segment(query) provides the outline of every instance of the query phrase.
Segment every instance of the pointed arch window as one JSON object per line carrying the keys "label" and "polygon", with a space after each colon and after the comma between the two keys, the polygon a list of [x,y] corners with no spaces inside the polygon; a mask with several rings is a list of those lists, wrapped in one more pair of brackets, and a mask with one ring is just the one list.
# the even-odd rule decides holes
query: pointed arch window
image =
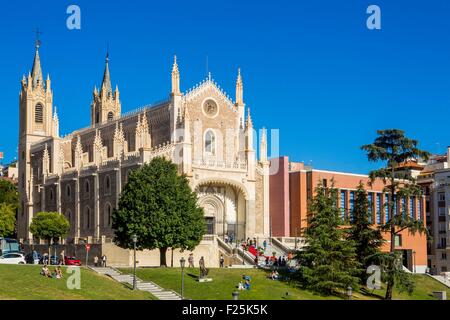
{"label": "pointed arch window", "polygon": [[215,155],[215,136],[212,130],[207,130],[205,134],[205,153],[211,155]]}
{"label": "pointed arch window", "polygon": [[105,190],[105,195],[110,195],[111,193],[111,180],[109,175],[106,175],[105,178],[105,186],[104,184]]}
{"label": "pointed arch window", "polygon": [[114,115],[113,112],[109,112],[107,116],[107,120],[110,121],[112,121],[114,119]]}
{"label": "pointed arch window", "polygon": [[35,122],[41,124],[43,123],[43,105],[40,103],[38,103],[35,107]]}
{"label": "pointed arch window", "polygon": [[90,228],[91,212],[90,208],[88,207],[86,207],[85,210],[85,228],[88,229]]}
{"label": "pointed arch window", "polygon": [[107,203],[105,206],[105,214],[104,225],[107,227],[111,227],[112,225],[112,208],[111,204]]}

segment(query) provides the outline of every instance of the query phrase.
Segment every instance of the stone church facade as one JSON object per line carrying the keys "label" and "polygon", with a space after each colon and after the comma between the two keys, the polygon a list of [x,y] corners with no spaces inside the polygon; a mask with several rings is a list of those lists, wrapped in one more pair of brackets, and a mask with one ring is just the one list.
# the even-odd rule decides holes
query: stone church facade
{"label": "stone church facade", "polygon": [[172,71],[172,89],[168,99],[125,114],[121,113],[120,93],[117,87],[113,90],[107,57],[101,88],[94,88],[90,112],[91,125],[63,136],[59,135],[59,122],[56,110],[53,105],[53,94],[50,77],[44,79],[37,45],[32,71],[21,82],[20,100],[19,159],[19,188],[21,200],[21,210],[18,215],[18,237],[25,243],[31,244],[36,241],[30,232],[29,226],[34,216],[40,211],[54,211],[65,215],[70,222],[70,232],[64,242],[76,244],[88,242],[95,244],[111,243],[114,233],[111,227],[113,210],[118,204],[118,199],[130,173],[157,156],[163,156],[177,164],[180,174],[186,174],[193,190],[197,191],[199,204],[204,208],[208,234],[220,237],[231,235],[236,239],[245,239],[249,237],[268,238],[270,233],[269,218],[269,163],[267,159],[267,145],[266,130],[261,130],[259,142],[259,158],[256,157],[253,125],[249,110],[245,110],[242,78],[239,70],[236,85],[236,99],[232,101],[209,76],[194,88],[184,93],[180,92],[180,74],[175,56]]}

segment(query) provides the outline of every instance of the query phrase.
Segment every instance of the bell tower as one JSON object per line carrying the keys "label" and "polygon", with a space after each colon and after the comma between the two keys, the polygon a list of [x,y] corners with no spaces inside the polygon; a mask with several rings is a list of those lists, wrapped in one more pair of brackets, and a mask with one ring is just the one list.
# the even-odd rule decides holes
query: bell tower
{"label": "bell tower", "polygon": [[105,68],[101,88],[99,93],[96,87],[94,89],[93,96],[93,100],[91,104],[91,125],[93,126],[107,122],[116,119],[120,117],[121,110],[121,106],[118,87],[117,86],[113,94],[111,83],[109,67],[109,55],[107,52],[106,59]]}
{"label": "bell tower", "polygon": [[31,72],[29,72],[27,77],[23,76],[21,83],[21,88],[19,96],[19,145],[18,152],[19,186],[18,186],[20,197],[22,214],[19,214],[19,225],[18,227],[19,237],[30,239],[30,235],[27,227],[31,221],[33,215],[32,210],[33,201],[31,184],[33,180],[30,161],[31,159],[30,148],[32,144],[47,137],[58,137],[56,109],[55,112],[55,117],[52,117],[53,105],[53,93],[51,89],[51,81],[49,75],[44,82],[39,52],[40,41],[36,40],[35,54]]}

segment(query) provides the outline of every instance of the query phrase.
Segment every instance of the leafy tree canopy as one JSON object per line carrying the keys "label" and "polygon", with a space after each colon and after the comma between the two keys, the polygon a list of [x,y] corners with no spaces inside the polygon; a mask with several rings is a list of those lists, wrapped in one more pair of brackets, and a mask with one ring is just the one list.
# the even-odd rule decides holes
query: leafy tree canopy
{"label": "leafy tree canopy", "polygon": [[166,265],[165,254],[167,248],[178,248],[184,250],[193,250],[200,242],[206,230],[205,226],[203,209],[198,206],[196,193],[192,191],[186,177],[178,174],[176,165],[161,157],[156,157],[148,164],[144,165],[132,173],[120,196],[118,209],[114,210],[113,217],[113,228],[115,232],[114,242],[124,248],[133,248],[132,236],[137,235],[137,249],[154,249],[159,248],[161,253],[161,265]]}
{"label": "leafy tree canopy", "polygon": [[65,238],[70,229],[70,224],[66,217],[56,212],[40,212],[34,217],[30,226],[30,230],[33,235],[38,238],[47,240],[50,244],[51,240],[56,240],[61,237],[61,238]]}

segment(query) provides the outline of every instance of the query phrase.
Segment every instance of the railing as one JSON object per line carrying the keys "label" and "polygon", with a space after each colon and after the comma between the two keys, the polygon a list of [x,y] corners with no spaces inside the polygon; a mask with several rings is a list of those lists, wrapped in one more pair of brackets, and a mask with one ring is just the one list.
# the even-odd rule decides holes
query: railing
{"label": "railing", "polygon": [[205,168],[222,169],[243,170],[243,171],[247,170],[247,165],[244,161],[236,162],[219,161],[215,160],[193,160],[193,165],[198,167]]}
{"label": "railing", "polygon": [[286,254],[292,250],[292,249],[287,246],[281,242],[278,238],[273,237],[272,240],[272,246],[276,247],[281,251]]}

